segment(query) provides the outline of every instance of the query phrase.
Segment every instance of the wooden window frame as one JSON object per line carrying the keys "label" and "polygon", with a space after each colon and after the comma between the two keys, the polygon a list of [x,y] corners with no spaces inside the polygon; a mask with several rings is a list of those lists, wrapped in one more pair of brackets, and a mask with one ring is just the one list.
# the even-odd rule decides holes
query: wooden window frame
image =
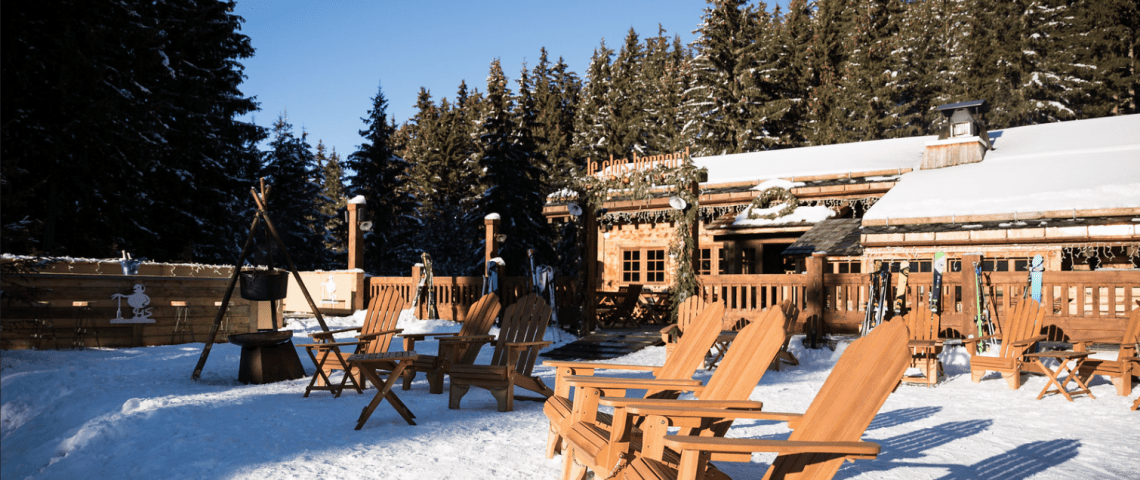
{"label": "wooden window frame", "polygon": [[[652,285],[666,285],[668,278],[667,247],[636,247],[632,248],[621,248],[621,279],[620,284],[625,285],[633,284]],[[661,269],[651,268],[650,262],[658,264]],[[652,281],[653,276],[661,279]],[[660,258],[653,258],[658,254]]]}

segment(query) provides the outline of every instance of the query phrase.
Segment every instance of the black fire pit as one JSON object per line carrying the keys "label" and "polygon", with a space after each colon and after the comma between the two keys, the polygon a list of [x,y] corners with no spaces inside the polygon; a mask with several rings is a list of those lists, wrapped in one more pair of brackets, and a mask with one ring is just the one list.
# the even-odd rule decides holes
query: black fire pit
{"label": "black fire pit", "polygon": [[246,384],[262,384],[295,379],[305,376],[304,370],[291,339],[293,335],[293,331],[263,331],[254,333],[236,334],[228,336],[228,342],[242,347],[239,371],[239,381]]}

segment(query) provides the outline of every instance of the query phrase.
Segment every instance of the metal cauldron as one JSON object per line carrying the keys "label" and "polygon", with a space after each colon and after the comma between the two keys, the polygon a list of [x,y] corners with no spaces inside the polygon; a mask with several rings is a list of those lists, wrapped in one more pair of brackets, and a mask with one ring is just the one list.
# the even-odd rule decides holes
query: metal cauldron
{"label": "metal cauldron", "polygon": [[288,272],[283,270],[254,270],[240,273],[240,296],[245,299],[253,301],[272,301],[284,299],[287,295],[288,279]]}

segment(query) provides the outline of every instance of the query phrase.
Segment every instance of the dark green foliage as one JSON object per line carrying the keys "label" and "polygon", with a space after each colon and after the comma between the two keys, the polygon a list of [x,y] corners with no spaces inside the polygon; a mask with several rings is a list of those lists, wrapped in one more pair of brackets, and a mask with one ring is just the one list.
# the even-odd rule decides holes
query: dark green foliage
{"label": "dark green foliage", "polygon": [[[321,183],[322,174],[304,134],[294,136],[292,126],[283,115],[272,126],[272,140],[262,173],[266,182],[272,186],[268,200],[270,217],[296,267],[301,270],[330,269],[330,257],[323,246],[334,242],[326,227],[332,217],[321,212],[321,203],[323,199]],[[280,253],[275,253],[273,260],[276,266],[287,266],[285,259]],[[254,263],[263,264],[268,261],[268,257],[254,256]]]}
{"label": "dark green foliage", "polygon": [[5,2],[3,16],[2,103],[3,252],[100,257],[118,256],[124,248],[137,257],[177,261],[233,262],[248,225],[251,202],[248,192],[260,160],[254,144],[264,137],[263,129],[235,118],[256,109],[256,104],[237,89],[243,78],[241,60],[254,54],[248,37],[238,34],[242,20],[231,14],[233,3],[195,0],[98,2],[47,0],[36,2]]}
{"label": "dark green foliage", "polygon": [[414,246],[412,236],[421,224],[416,211],[418,205],[408,182],[409,164],[395,153],[403,146],[397,143],[396,127],[386,114],[387,102],[382,92],[379,88],[366,117],[361,119],[367,127],[359,132],[364,141],[355,152],[348,156],[344,166],[356,172],[349,186],[349,196],[364,195],[367,205],[363,220],[371,220],[374,226],[373,230],[365,234],[365,270],[376,275],[407,275],[413,264],[419,262],[418,251]]}
{"label": "dark green foliage", "polygon": [[[522,275],[526,270],[527,250],[535,250],[537,264],[550,264],[554,259],[549,228],[542,214],[545,199],[542,176],[545,160],[538,151],[533,134],[536,112],[528,76],[525,68],[518,83],[520,88],[517,107],[499,63],[496,59],[491,65],[486,96],[487,108],[481,125],[479,143],[480,158],[479,164],[483,171],[481,183],[486,189],[478,199],[470,219],[480,222],[487,214],[498,213],[501,218],[502,232],[508,236],[499,253],[505,261],[508,275]],[[481,257],[481,251],[472,257]]]}
{"label": "dark green foliage", "polygon": [[334,257],[337,264],[344,264],[347,260],[346,250],[348,229],[345,220],[347,197],[346,199],[345,176],[339,155],[334,148],[326,157],[324,144],[319,141],[316,149],[315,160],[320,171],[322,192],[318,202],[318,211],[329,218],[326,227],[332,237],[325,247]]}

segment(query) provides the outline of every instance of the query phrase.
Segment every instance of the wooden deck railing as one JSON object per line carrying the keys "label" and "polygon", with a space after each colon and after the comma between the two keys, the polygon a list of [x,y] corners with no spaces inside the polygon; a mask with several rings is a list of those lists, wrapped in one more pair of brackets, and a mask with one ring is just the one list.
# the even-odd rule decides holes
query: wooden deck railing
{"label": "wooden deck railing", "polygon": [[[819,297],[808,291],[809,275],[726,275],[704,276],[700,278],[700,291],[706,301],[723,302],[730,316],[748,317],[749,313],[763,310],[789,299],[806,312],[821,311],[827,331],[837,333],[856,333],[864,317],[867,302],[869,274],[822,274],[822,291]],[[1045,330],[1055,341],[1070,337],[1109,337],[1122,334],[1128,314],[1140,298],[1140,270],[1122,271],[1064,272],[1045,272],[1043,279],[1043,301],[1051,307],[1045,318]],[[973,272],[947,272],[943,279],[941,322],[943,334],[950,337],[964,337],[976,332],[974,324],[975,298],[973,292]],[[482,286],[482,277],[434,277],[437,305],[441,318],[462,321],[468,307],[478,299]],[[1023,272],[993,272],[986,275],[985,289],[993,312],[1000,321],[1020,299],[1027,284],[1027,274]],[[908,279],[905,311],[929,307],[928,299],[933,280],[932,273],[912,273]],[[577,286],[575,277],[558,277],[557,285],[560,310],[568,312],[576,308]],[[371,293],[385,285],[397,286],[410,298],[415,286],[410,277],[373,277],[369,283]],[[503,302],[508,305],[525,292],[524,278],[507,277],[503,282]],[[888,297],[892,302],[899,277],[897,273],[892,275]]]}

